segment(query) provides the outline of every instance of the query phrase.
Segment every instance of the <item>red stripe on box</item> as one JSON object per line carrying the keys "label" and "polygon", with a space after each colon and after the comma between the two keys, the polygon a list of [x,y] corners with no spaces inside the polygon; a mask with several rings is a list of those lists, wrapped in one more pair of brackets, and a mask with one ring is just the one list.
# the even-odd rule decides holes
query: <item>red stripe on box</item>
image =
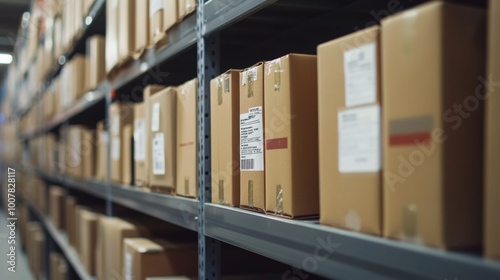
{"label": "red stripe on box", "polygon": [[284,149],[288,148],[288,140],[285,136],[285,138],[280,138],[270,139],[266,141],[266,150]]}
{"label": "red stripe on box", "polygon": [[391,146],[404,145],[415,145],[418,143],[416,142],[422,143],[426,143],[430,141],[431,140],[430,133],[431,132],[415,132],[417,133],[413,133],[401,134],[391,135],[389,139],[389,145]]}

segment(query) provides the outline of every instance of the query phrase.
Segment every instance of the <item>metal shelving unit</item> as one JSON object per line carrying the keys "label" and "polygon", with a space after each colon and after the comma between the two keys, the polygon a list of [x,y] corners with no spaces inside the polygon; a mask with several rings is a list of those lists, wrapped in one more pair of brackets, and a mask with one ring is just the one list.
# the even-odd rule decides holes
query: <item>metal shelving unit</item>
{"label": "metal shelving unit", "polygon": [[68,262],[81,280],[96,280],[96,278],[88,274],[86,270],[82,265],[78,256],[75,250],[69,245],[68,241],[67,236],[59,231],[53,226],[52,222],[27,200],[23,200],[29,208],[35,215],[42,225],[46,231],[54,241],[60,249],[62,253],[66,258]]}
{"label": "metal shelving unit", "polygon": [[[221,242],[230,244],[291,266],[284,279],[306,279],[295,276],[295,268],[301,268],[307,273],[334,279],[478,279],[491,280],[500,279],[500,264],[484,259],[480,256],[463,253],[448,252],[319,225],[317,221],[302,221],[290,220],[211,203],[210,128],[210,114],[209,83],[211,79],[227,69],[230,62],[240,66],[251,65],[249,61],[257,61],[293,50],[304,51],[315,51],[317,41],[334,38],[354,31],[353,27],[362,26],[373,19],[370,12],[387,8],[387,1],[357,0],[314,0],[310,1],[292,0],[198,0],[198,10],[168,32],[170,43],[159,49],[149,49],[142,57],[126,66],[106,84],[86,96],[65,112],[56,116],[49,122],[22,136],[27,140],[37,135],[56,130],[59,126],[76,121],[83,116],[89,116],[99,104],[107,108],[111,102],[112,91],[118,92],[115,97],[126,94],[134,85],[143,82],[149,72],[161,66],[170,71],[181,61],[197,62],[198,94],[198,194],[199,200],[146,192],[130,186],[124,186],[90,180],[83,180],[36,171],[46,182],[63,185],[70,189],[103,199],[109,205],[117,204],[197,232],[199,237],[199,279],[219,279],[221,274],[220,265]],[[78,259],[61,234],[54,229],[49,221],[38,212],[39,217],[75,268],[79,266]],[[96,18],[104,10],[105,0],[97,0],[92,9]],[[266,26],[265,30],[248,34],[248,30],[257,26]],[[403,8],[409,8],[424,0],[407,2]],[[93,20],[83,33],[84,37],[91,33]],[[299,36],[299,42],[288,41],[293,36]],[[70,58],[78,47],[74,48],[65,58]],[[57,66],[52,77],[56,75],[62,66]],[[139,86],[156,82],[152,80]],[[108,112],[101,113],[107,118]],[[268,43],[273,46],[262,46]],[[183,77],[192,73],[186,72]]]}

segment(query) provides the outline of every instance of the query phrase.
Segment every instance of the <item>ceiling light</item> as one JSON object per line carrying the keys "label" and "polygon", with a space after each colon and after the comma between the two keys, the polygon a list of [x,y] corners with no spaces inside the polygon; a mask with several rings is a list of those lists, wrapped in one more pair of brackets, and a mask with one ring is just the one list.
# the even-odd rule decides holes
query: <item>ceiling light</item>
{"label": "ceiling light", "polygon": [[0,53],[0,64],[10,64],[12,61],[13,60],[12,55],[8,54],[4,54]]}

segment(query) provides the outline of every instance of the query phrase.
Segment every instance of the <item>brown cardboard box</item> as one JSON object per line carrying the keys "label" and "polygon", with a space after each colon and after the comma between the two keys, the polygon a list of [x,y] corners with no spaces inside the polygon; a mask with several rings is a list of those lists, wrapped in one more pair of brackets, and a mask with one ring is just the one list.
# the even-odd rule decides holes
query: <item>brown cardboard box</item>
{"label": "brown cardboard box", "polygon": [[[89,59],[88,72],[88,89],[90,90],[94,89],[104,80],[106,76],[105,63],[105,37],[100,35],[94,35],[87,40],[87,55]],[[141,0],[136,2],[142,2]]]}
{"label": "brown cardboard box", "polygon": [[240,119],[240,202],[241,206],[263,212],[265,211],[265,191],[264,144],[265,143],[264,134],[264,63],[259,63],[247,69],[240,73],[240,103],[239,107]]}
{"label": "brown cardboard box", "polygon": [[147,130],[146,114],[145,110],[146,106],[146,102],[136,103],[134,106],[134,169],[134,175],[135,185],[141,187],[148,187],[148,172],[149,174],[148,165],[149,161],[147,159],[146,161],[147,149],[146,145],[150,142],[147,141]]}
{"label": "brown cardboard box", "polygon": [[320,223],[328,225],[378,235],[382,235],[382,201],[381,144],[380,93],[379,27],[375,26],[320,45],[318,47],[319,160],[320,188]]}
{"label": "brown cardboard box", "polygon": [[28,262],[29,266],[33,272],[33,274],[37,275],[36,272],[37,272],[36,263],[36,249],[35,238],[37,234],[41,234],[42,230],[40,223],[36,222],[28,222],[26,226],[27,243],[26,246],[27,250]]}
{"label": "brown cardboard box", "polygon": [[76,54],[70,61],[71,84],[72,94],[74,94],[74,99],[77,100],[81,98],[88,90],[87,86],[88,86],[86,79],[87,68],[88,58],[84,55],[80,55]]}
{"label": "brown cardboard box", "polygon": [[74,38],[76,39],[77,35],[78,37],[81,33],[83,26],[83,16],[84,18],[83,9],[83,1],[76,1],[72,4],[74,7],[74,19],[73,17],[74,23]]}
{"label": "brown cardboard box", "polygon": [[60,264],[63,260],[63,258],[61,254],[53,252],[51,252],[50,255],[50,265],[51,279],[54,280],[64,280],[59,277],[58,272],[59,266]]}
{"label": "brown cardboard box", "polygon": [[319,214],[318,160],[317,93],[317,73],[316,56],[292,54],[265,63],[264,90],[264,103],[266,151],[265,161],[266,171],[266,211],[278,215],[291,218],[309,216],[315,216]]}
{"label": "brown cardboard box", "polygon": [[96,257],[97,235],[97,224],[100,214],[85,208],[81,208],[79,211],[79,220],[80,224],[79,229],[81,233],[79,241],[80,256],[82,264],[90,275],[96,275],[96,266],[95,261]]}
{"label": "brown cardboard box", "polygon": [[177,133],[177,149],[176,153],[177,157],[176,163],[177,167],[176,184],[176,194],[191,197],[197,197],[197,105],[197,79],[193,79],[178,87],[177,92]]}
{"label": "brown cardboard box", "polygon": [[95,172],[94,170],[96,163],[96,154],[95,156],[96,151],[95,142],[96,142],[95,137],[95,131],[89,129],[85,127],[82,130],[81,148],[82,168],[82,178],[89,179],[94,176]]}
{"label": "brown cardboard box", "polygon": [[212,177],[212,203],[216,203],[233,206],[239,206],[240,202],[240,182],[239,161],[240,157],[239,138],[239,76],[240,70],[230,70],[212,80],[210,93],[211,97],[211,133]]}
{"label": "brown cardboard box", "polygon": [[195,243],[176,244],[163,240],[158,239],[134,238],[126,238],[124,241],[124,252],[123,257],[124,269],[123,274],[125,279],[146,279],[146,277],[184,275],[197,275],[198,263],[197,257],[198,255],[197,247]]}
{"label": "brown cardboard box", "polygon": [[487,66],[488,88],[484,90],[489,94],[486,104],[485,158],[485,221],[484,250],[487,257],[500,260],[500,225],[498,222],[498,213],[500,213],[500,174],[497,169],[500,165],[500,128],[497,123],[500,118],[500,96],[498,92],[498,83],[500,80],[500,3],[497,1],[489,0],[488,27],[488,55]]}
{"label": "brown cardboard box", "polygon": [[454,248],[480,245],[482,238],[482,188],[483,102],[473,94],[480,83],[478,77],[484,76],[485,64],[485,13],[482,9],[434,1],[385,19],[382,23],[381,51],[382,65],[384,148],[384,235],[390,238],[399,239],[440,248]]}
{"label": "brown cardboard box", "polygon": [[66,161],[65,161],[67,173],[72,176],[77,177],[82,177],[82,135],[83,127],[78,125],[69,126],[67,134],[68,138],[68,146],[66,150]]}
{"label": "brown cardboard box", "polygon": [[75,232],[75,223],[74,219],[75,215],[75,209],[77,202],[75,197],[71,196],[67,196],[66,198],[65,207],[65,227],[68,238],[69,244],[74,247],[76,247]]}
{"label": "brown cardboard box", "polygon": [[125,59],[132,54],[135,50],[135,13],[135,2],[140,0],[119,0],[118,9],[119,10],[118,19],[119,26],[118,27],[118,60],[121,61]]}
{"label": "brown cardboard box", "polygon": [[83,14],[82,14],[85,19],[86,17],[89,13],[90,12],[90,8],[91,8],[95,1],[96,0],[83,0]]}
{"label": "brown cardboard box", "polygon": [[106,2],[106,25],[105,48],[105,65],[106,73],[109,75],[114,68],[118,62],[118,7],[119,0],[111,0]]}
{"label": "brown cardboard box", "polygon": [[98,279],[114,279],[118,280],[123,278],[121,274],[123,270],[123,239],[133,237],[147,237],[148,233],[146,229],[140,226],[135,225],[127,221],[113,217],[105,217],[103,216],[99,218],[98,243],[97,245],[99,257],[97,260],[100,270],[98,270]]}
{"label": "brown cardboard box", "polygon": [[122,183],[128,185],[132,184],[133,161],[133,157],[132,153],[133,153],[132,147],[133,137],[133,124],[128,124],[123,127],[121,138],[122,148],[121,154],[123,155],[122,162],[122,168],[121,172],[122,176]]}
{"label": "brown cardboard box", "polygon": [[150,44],[155,44],[166,36],[166,32],[177,22],[178,18],[178,6],[177,0],[150,0],[149,11],[150,26],[149,35],[150,36],[149,40]]}
{"label": "brown cardboard box", "polygon": [[36,231],[33,235],[33,244],[32,242],[33,249],[33,253],[34,267],[33,271],[36,278],[37,279],[44,279],[43,274],[44,276],[45,268],[45,263],[46,259],[45,254],[45,236],[44,232],[40,229],[40,231]]}
{"label": "brown cardboard box", "polygon": [[124,128],[128,125],[132,125],[133,121],[133,107],[132,103],[113,103],[110,108],[110,115],[111,121],[110,125],[111,145],[111,179],[113,182],[129,184],[130,180],[126,181],[127,174],[123,172],[125,157],[125,149],[127,148],[122,142],[122,138],[124,134]]}
{"label": "brown cardboard box", "polygon": [[149,31],[150,27],[149,20],[150,22],[149,11],[149,6],[150,0],[135,0],[135,40],[134,47],[136,52],[142,52],[147,46],[150,38]]}
{"label": "brown cardboard box", "polygon": [[109,135],[105,128],[104,122],[98,122],[97,125],[96,136],[97,140],[96,151],[96,160],[95,175],[96,179],[104,181],[107,175],[107,169],[108,147]]}
{"label": "brown cardboard box", "polygon": [[49,215],[53,224],[56,229],[62,230],[64,227],[65,218],[64,215],[63,207],[65,199],[64,189],[60,187],[56,186],[51,186],[49,189],[49,197],[50,201],[49,210]]}
{"label": "brown cardboard box", "polygon": [[147,98],[149,115],[148,118],[148,141],[149,145],[147,145],[151,161],[151,165],[149,171],[149,184],[153,191],[172,193],[175,189],[175,161],[176,157],[175,153],[176,143],[176,88],[169,87],[157,92],[151,92]]}
{"label": "brown cardboard box", "polygon": [[57,274],[58,279],[56,280],[64,280],[68,279],[68,266],[65,260],[63,259],[62,258],[58,265]]}
{"label": "brown cardboard box", "polygon": [[181,21],[188,15],[196,10],[196,0],[178,0],[178,15],[179,21]]}

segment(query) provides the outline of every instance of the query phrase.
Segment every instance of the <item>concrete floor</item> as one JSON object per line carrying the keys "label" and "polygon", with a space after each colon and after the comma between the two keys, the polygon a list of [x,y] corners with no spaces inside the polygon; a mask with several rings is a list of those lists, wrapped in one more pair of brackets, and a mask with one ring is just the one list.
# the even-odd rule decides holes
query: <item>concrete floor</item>
{"label": "concrete floor", "polygon": [[8,244],[8,238],[9,230],[7,226],[8,222],[2,207],[0,211],[0,275],[0,279],[5,280],[35,280],[32,273],[28,266],[28,261],[26,256],[21,249],[20,243],[20,237],[16,234],[16,267],[15,272],[10,272],[8,269],[9,265],[7,263],[7,255],[9,252],[9,248],[13,245]]}

